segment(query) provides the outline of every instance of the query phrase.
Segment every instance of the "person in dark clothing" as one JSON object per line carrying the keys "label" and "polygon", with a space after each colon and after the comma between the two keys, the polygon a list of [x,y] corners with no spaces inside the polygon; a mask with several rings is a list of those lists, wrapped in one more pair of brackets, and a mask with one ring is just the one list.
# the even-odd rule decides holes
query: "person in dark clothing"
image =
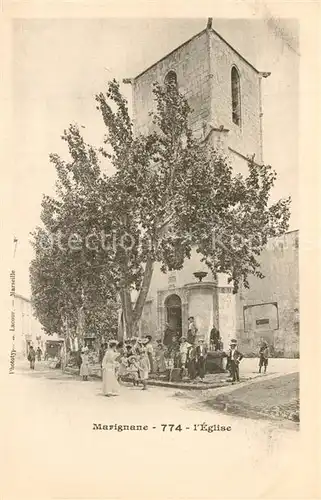
{"label": "person in dark clothing", "polygon": [[230,348],[227,356],[228,360],[229,369],[232,377],[232,381],[233,383],[240,380],[239,377],[239,365],[244,356],[243,355],[237,348],[237,343],[236,339],[232,339],[230,343]]}
{"label": "person in dark clothing", "polygon": [[173,340],[174,332],[170,327],[168,323],[167,322],[165,329],[163,341],[164,346],[168,347],[169,346],[172,344]]}
{"label": "person in dark clothing", "polygon": [[29,349],[28,360],[30,364],[30,369],[33,369],[34,371],[35,367],[36,353],[32,345]]}
{"label": "person in dark clothing", "polygon": [[213,325],[213,328],[211,329],[210,336],[210,345],[213,346],[215,351],[218,351],[219,349],[219,344],[220,334],[218,329]]}
{"label": "person in dark clothing", "polygon": [[180,345],[178,337],[178,336],[175,335],[173,338],[172,344],[169,346],[168,351],[169,357],[173,360],[174,368],[179,368],[180,366],[180,349],[179,351]]}
{"label": "person in dark clothing", "polygon": [[125,344],[125,350],[126,348],[125,355],[128,359],[129,358],[134,355],[133,346],[132,347],[131,343],[127,342]]}
{"label": "person in dark clothing", "polygon": [[105,343],[103,343],[100,348],[99,353],[99,360],[101,367],[102,365],[102,361],[104,357],[107,347],[107,344]]}
{"label": "person in dark clothing", "polygon": [[187,366],[188,368],[188,373],[191,380],[193,380],[196,378],[197,374],[197,357],[196,348],[197,347],[193,346],[189,349]]}
{"label": "person in dark clothing", "polygon": [[196,348],[197,368],[197,373],[201,379],[203,379],[205,375],[206,369],[207,347],[203,339],[200,339],[198,344]]}
{"label": "person in dark clothing", "polygon": [[260,374],[263,366],[264,368],[264,373],[266,373],[267,367],[268,365],[269,351],[267,342],[263,341],[262,345],[259,350],[259,372]]}
{"label": "person in dark clothing", "polygon": [[81,349],[80,348],[77,352],[76,357],[76,361],[79,372],[80,374],[80,370],[82,363]]}
{"label": "person in dark clothing", "polygon": [[37,356],[37,360],[40,361],[41,361],[42,353],[42,351],[40,347],[38,347],[36,352]]}
{"label": "person in dark clothing", "polygon": [[194,316],[193,318],[192,316],[188,318],[188,323],[187,340],[191,345],[195,345],[196,338],[197,334],[197,330],[198,331],[195,325]]}
{"label": "person in dark clothing", "polygon": [[219,351],[223,351],[224,349],[224,345],[221,337],[219,335],[219,337],[217,341],[215,350]]}

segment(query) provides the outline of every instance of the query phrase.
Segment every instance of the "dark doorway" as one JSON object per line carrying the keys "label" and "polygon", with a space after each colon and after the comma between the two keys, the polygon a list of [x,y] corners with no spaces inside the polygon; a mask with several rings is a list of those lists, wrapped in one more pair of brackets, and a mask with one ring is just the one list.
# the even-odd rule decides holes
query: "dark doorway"
{"label": "dark doorway", "polygon": [[167,318],[167,322],[172,330],[181,338],[182,332],[182,313],[181,300],[179,296],[175,294],[171,294],[165,301],[166,313]]}

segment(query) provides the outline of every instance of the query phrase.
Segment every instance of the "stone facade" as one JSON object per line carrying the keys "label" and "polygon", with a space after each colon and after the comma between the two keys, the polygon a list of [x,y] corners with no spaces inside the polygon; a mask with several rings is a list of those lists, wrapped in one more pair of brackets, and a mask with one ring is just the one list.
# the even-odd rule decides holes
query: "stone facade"
{"label": "stone facade", "polygon": [[245,352],[256,352],[261,338],[265,338],[274,348],[277,355],[293,356],[299,354],[299,231],[292,231],[280,237],[270,240],[267,246],[260,256],[261,270],[265,276],[264,280],[253,277],[249,280],[250,288],[241,290],[236,297],[236,333]]}
{"label": "stone facade", "polygon": [[[234,296],[225,276],[220,276],[215,284],[211,273],[200,260],[199,255],[194,251],[183,269],[166,275],[160,272],[160,267],[156,265],[140,326],[140,333],[161,337],[164,331],[165,323],[171,319],[178,322],[183,333],[187,332],[188,316],[193,316],[200,335],[208,340],[213,325],[219,328],[225,347],[231,338],[237,336],[241,348],[248,353],[256,352],[261,337],[267,338],[278,354],[295,355],[299,351],[298,322],[299,308],[298,275],[298,232],[292,232],[270,242],[260,258],[265,279],[250,279],[250,290],[242,290]],[[136,133],[145,133],[153,129],[149,113],[153,106],[153,82],[163,83],[169,71],[176,72],[178,88],[185,95],[193,111],[190,118],[190,124],[197,136],[222,149],[228,154],[235,172],[247,174],[247,157],[254,155],[257,162],[262,162],[262,115],[261,92],[262,79],[269,74],[260,72],[247,61],[217,33],[209,27],[186,42],[132,80],[134,121]],[[232,114],[232,91],[231,74],[233,66],[239,75],[240,123],[236,124]],[[205,271],[208,275],[199,283],[192,274],[197,271]],[[172,299],[177,304],[172,312],[168,305]]]}
{"label": "stone facade", "polygon": [[[133,92],[133,109],[136,132],[143,133],[153,129],[149,113],[153,106],[153,82],[163,83],[169,71],[175,71],[179,89],[186,97],[193,112],[190,118],[190,124],[195,134],[200,137],[209,136],[213,129],[217,131],[216,140],[220,126],[224,129],[220,134],[220,139],[230,154],[237,171],[244,173],[247,165],[246,159],[248,155],[254,155],[258,162],[262,161],[262,133],[261,86],[262,74],[257,70],[220,37],[214,30],[210,29],[202,32],[191,39],[132,80]],[[240,126],[233,123],[232,116],[231,87],[231,71],[233,67],[237,68],[240,78],[241,118]]]}
{"label": "stone facade", "polygon": [[33,345],[36,349],[39,345],[44,352],[46,336],[39,321],[34,317],[30,299],[27,298],[19,294],[15,294],[15,339],[16,337],[15,347],[18,355],[26,356],[29,345]]}
{"label": "stone facade", "polygon": [[165,78],[169,71],[173,70],[177,75],[178,84],[180,91],[184,93],[188,99],[191,109],[194,110],[191,115],[191,124],[195,132],[202,133],[202,125],[207,123],[209,118],[211,105],[210,101],[211,91],[211,87],[208,52],[208,43],[206,33],[202,32],[191,40],[170,54],[134,79],[133,84],[133,103],[134,121],[137,132],[143,133],[152,129],[151,119],[149,113],[153,106],[153,83],[156,82],[163,84]]}
{"label": "stone facade", "polygon": [[[211,49],[212,73],[212,100],[211,105],[212,109],[211,120],[214,127],[218,128],[222,125],[229,130],[228,137],[228,147],[232,150],[244,156],[255,154],[255,157],[258,162],[262,162],[261,151],[261,100],[260,89],[262,75],[255,68],[246,61],[214,31],[210,31]],[[241,125],[239,126],[232,122],[231,103],[231,67],[237,67],[240,77],[241,117]]]}
{"label": "stone facade", "polygon": [[[290,357],[299,355],[299,231],[291,231],[278,238],[271,239],[259,259],[264,279],[249,277],[249,290],[242,287],[235,296],[232,292],[232,288],[226,284],[226,277],[220,275],[218,283],[214,283],[212,275],[194,252],[182,270],[165,274],[161,272],[159,266],[155,267],[148,299],[145,305],[141,325],[141,334],[150,334],[155,338],[161,338],[167,321],[166,299],[174,294],[181,298],[182,316],[182,332],[187,333],[188,316],[194,316],[196,325],[201,336],[208,340],[212,326],[215,325],[220,331],[224,345],[227,346],[231,338],[236,337],[243,352],[247,354],[255,354],[262,339],[266,339],[276,355]],[[196,282],[193,272],[205,269],[208,273],[201,283]]]}

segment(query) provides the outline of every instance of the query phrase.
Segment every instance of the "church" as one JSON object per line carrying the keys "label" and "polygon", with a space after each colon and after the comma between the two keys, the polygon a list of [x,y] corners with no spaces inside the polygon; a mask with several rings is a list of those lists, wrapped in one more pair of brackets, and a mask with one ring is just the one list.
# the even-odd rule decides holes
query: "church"
{"label": "church", "polygon": [[[299,355],[299,235],[296,229],[270,241],[260,256],[261,269],[265,279],[249,277],[250,289],[240,288],[236,295],[223,275],[215,283],[211,272],[201,261],[196,252],[186,261],[182,270],[164,274],[156,264],[140,324],[140,335],[150,334],[155,339],[162,338],[167,324],[180,335],[187,333],[189,318],[193,318],[199,334],[207,343],[213,326],[219,330],[225,349],[231,338],[237,338],[241,350],[247,355],[256,354],[262,338],[268,342],[275,356],[295,357]],[[150,131],[152,126],[149,114],[153,104],[153,82],[174,82],[186,97],[192,110],[190,124],[196,137],[224,151],[229,157],[235,173],[247,174],[247,157],[253,157],[258,164],[263,163],[263,133],[262,86],[271,73],[257,69],[215,31],[210,17],[205,29],[190,39],[134,78],[123,80],[132,85],[133,99],[133,118],[136,131],[142,134]]]}

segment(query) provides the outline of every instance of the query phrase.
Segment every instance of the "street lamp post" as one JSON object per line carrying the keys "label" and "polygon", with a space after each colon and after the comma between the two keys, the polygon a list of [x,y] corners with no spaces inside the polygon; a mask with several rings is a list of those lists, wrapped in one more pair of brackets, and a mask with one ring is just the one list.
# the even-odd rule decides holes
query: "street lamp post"
{"label": "street lamp post", "polygon": [[14,243],[13,254],[13,267],[10,273],[10,289],[11,305],[10,328],[10,332],[12,336],[12,347],[10,355],[10,359],[9,374],[14,374],[15,366],[15,358],[16,354],[15,345],[15,283],[15,275],[14,262],[16,251],[18,240],[15,236],[13,242]]}

